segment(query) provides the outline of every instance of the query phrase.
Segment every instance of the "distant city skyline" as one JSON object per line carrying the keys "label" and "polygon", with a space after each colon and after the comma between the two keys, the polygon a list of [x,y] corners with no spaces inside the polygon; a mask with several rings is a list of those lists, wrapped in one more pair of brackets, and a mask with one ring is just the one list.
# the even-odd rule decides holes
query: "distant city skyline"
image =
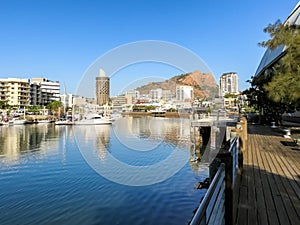
{"label": "distant city skyline", "polygon": [[[269,39],[268,35],[262,31],[265,27],[279,19],[283,22],[297,4],[297,0],[288,1],[284,0],[246,1],[241,2],[236,0],[224,2],[216,1],[143,1],[92,1],[86,2],[81,0],[74,2],[68,0],[58,1],[45,1],[30,0],[26,1],[9,1],[1,2],[0,15],[0,23],[2,30],[0,37],[0,78],[14,77],[18,78],[43,77],[53,80],[57,80],[66,85],[67,92],[76,94],[78,85],[84,73],[97,58],[118,46],[137,41],[146,40],[160,40],[174,43],[188,49],[201,57],[211,70],[217,83],[220,76],[224,73],[236,71],[239,76],[239,84],[240,90],[244,90],[247,86],[246,80],[253,76],[266,49],[258,47],[257,43]],[[182,73],[178,68],[153,62],[125,66],[111,78],[111,96],[115,96],[122,90],[142,77],[158,77],[163,80]]]}

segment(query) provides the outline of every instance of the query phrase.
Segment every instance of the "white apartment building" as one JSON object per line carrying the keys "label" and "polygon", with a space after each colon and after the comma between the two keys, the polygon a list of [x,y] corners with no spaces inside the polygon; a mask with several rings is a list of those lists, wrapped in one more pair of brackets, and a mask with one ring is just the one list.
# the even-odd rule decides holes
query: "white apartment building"
{"label": "white apartment building", "polygon": [[60,85],[58,81],[53,82],[48,80],[44,78],[33,78],[31,82],[29,79],[11,78],[4,79],[0,79],[0,101],[6,102],[6,104],[21,107],[21,108],[28,105],[46,105],[51,102],[56,100],[59,101],[60,99]]}
{"label": "white apartment building", "polygon": [[112,99],[112,104],[114,107],[118,107],[126,104],[127,102],[125,96],[126,95],[122,95],[114,97]]}
{"label": "white apartment building", "polygon": [[178,85],[177,87],[176,85],[176,100],[180,101],[184,101],[191,100],[194,98],[194,94],[193,87],[191,86],[182,85]]}
{"label": "white apartment building", "polygon": [[152,100],[156,101],[161,99],[163,95],[163,90],[160,88],[152,90],[150,90],[149,95],[149,96]]}
{"label": "white apartment building", "polygon": [[163,90],[162,95],[162,99],[167,102],[172,100],[173,98],[173,94],[171,90]]}
{"label": "white apartment building", "polygon": [[227,94],[237,94],[239,93],[238,86],[238,77],[237,73],[233,72],[228,72],[230,73],[226,73],[222,74],[219,80],[219,95],[220,97],[224,97]]}
{"label": "white apartment building", "polygon": [[129,90],[131,91],[127,91],[125,94],[125,96],[127,104],[134,104],[140,97],[140,92],[135,90]]}
{"label": "white apartment building", "polygon": [[12,78],[8,78],[6,79],[0,79],[0,100],[6,102],[6,104],[11,105],[15,105],[21,107],[23,107],[29,105],[30,97],[30,88],[29,81],[26,79]]}
{"label": "white apartment building", "polygon": [[160,88],[158,88],[154,90],[150,90],[149,95],[151,96],[149,96],[152,100],[156,101],[161,99],[162,97],[163,90]]}
{"label": "white apartment building", "polygon": [[67,107],[72,108],[73,104],[73,98],[76,97],[72,94],[63,94],[61,95],[60,96],[60,100],[62,103],[63,107],[67,108],[69,108]]}
{"label": "white apartment building", "polygon": [[[40,87],[40,92],[37,92],[37,94],[41,94],[41,97],[36,96],[32,96],[33,99],[36,99],[35,98],[40,100],[37,105],[46,105],[54,101],[60,101],[60,85],[59,81],[51,81],[45,78],[32,78],[31,81],[32,86],[36,85]],[[35,94],[34,92],[33,95]]]}

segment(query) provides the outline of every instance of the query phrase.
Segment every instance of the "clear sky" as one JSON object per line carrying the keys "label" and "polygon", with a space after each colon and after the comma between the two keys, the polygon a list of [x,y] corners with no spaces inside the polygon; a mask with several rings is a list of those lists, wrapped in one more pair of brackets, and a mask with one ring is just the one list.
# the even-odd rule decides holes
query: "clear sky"
{"label": "clear sky", "polygon": [[[254,74],[265,50],[257,45],[260,42],[268,39],[268,35],[263,32],[263,28],[279,19],[283,22],[297,4],[298,0],[186,0],[138,0],[25,0],[0,0],[0,78],[15,77],[25,78],[38,77],[45,77],[51,80],[57,80],[66,85],[67,92],[76,93],[77,87],[84,73],[94,61],[102,55],[114,48],[128,43],[145,40],[159,40],[174,43],[190,50],[199,56],[208,66],[217,80],[223,72],[237,72],[239,76],[240,89],[244,90],[248,85],[244,82]],[[177,69],[161,66],[153,66],[153,72],[147,63],[146,67],[126,68],[118,79],[112,79],[111,86],[113,95],[125,86],[137,80],[139,76],[156,76],[168,78],[180,73]]]}

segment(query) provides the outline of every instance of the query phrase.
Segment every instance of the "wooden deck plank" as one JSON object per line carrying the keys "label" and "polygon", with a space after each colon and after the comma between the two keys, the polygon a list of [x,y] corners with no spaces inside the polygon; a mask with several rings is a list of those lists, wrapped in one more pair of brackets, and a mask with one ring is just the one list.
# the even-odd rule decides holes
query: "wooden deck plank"
{"label": "wooden deck plank", "polygon": [[[295,179],[293,180],[297,183],[298,189],[300,186],[300,181],[299,177],[300,171],[300,166],[299,161],[300,163],[300,158],[299,153],[295,155],[296,154],[291,154],[292,151],[287,151],[287,154],[284,156],[282,156],[280,161],[278,161],[282,163],[282,168],[286,169],[284,171],[286,175],[286,177],[292,180]],[[284,152],[285,150],[283,147],[283,145],[279,145],[280,151]],[[288,159],[290,160],[287,160]]]}
{"label": "wooden deck plank", "polygon": [[[248,213],[248,224],[257,225],[257,210],[255,188],[255,184],[254,186],[255,180],[254,171],[255,169],[253,165],[253,163],[248,163],[249,167],[249,171],[248,188],[248,203],[250,207],[249,206]],[[253,151],[247,151],[248,153],[248,160],[249,162],[253,162],[254,156],[253,157],[254,153]],[[250,147],[251,149],[251,146],[247,146]]]}
{"label": "wooden deck plank", "polygon": [[[273,185],[272,180],[268,177],[269,175],[268,171],[267,173],[268,165],[264,157],[264,153],[260,148],[260,154],[261,158],[259,166],[262,179],[262,184],[265,200],[264,198],[265,202],[266,208],[269,224],[275,225],[279,225],[279,221],[278,219],[274,201],[273,198],[271,190],[272,189],[271,186]],[[271,185],[270,183],[271,181]]]}
{"label": "wooden deck plank", "polygon": [[264,196],[260,172],[257,168],[259,168],[259,164],[258,161],[260,158],[260,156],[258,152],[258,148],[256,148],[257,144],[254,139],[255,138],[251,138],[251,149],[249,150],[253,151],[253,156],[254,154],[252,165],[253,163],[253,167],[257,169],[254,170],[255,183],[256,197],[255,199],[257,203],[257,210],[256,208],[257,214],[257,220],[258,224],[268,224],[267,214],[266,207],[264,200],[265,199]]}
{"label": "wooden deck plank", "polygon": [[237,225],[252,224],[264,225],[266,224],[273,225],[300,224],[300,150],[294,149],[290,146],[285,144],[286,139],[282,138],[279,133],[268,127],[260,126],[253,126],[249,125],[248,148],[244,153],[244,170],[242,174],[237,218]]}
{"label": "wooden deck plank", "polygon": [[[270,171],[268,173],[267,172],[270,185],[271,188],[270,188],[275,208],[276,208],[276,213],[280,222],[280,224],[284,224],[288,225],[291,224],[288,218],[288,217],[283,200],[281,197],[281,193],[280,188],[281,183],[278,176],[276,175],[277,173],[277,169],[278,165],[276,161],[273,156],[273,154],[276,150],[273,146],[269,147],[270,148],[272,148],[272,150],[266,149],[265,148],[269,148],[264,145],[264,160],[266,163],[266,171]],[[261,141],[263,142],[260,144],[266,144],[266,142],[262,136]]]}
{"label": "wooden deck plank", "polygon": [[[298,199],[297,195],[298,187],[296,191],[290,181],[290,180],[293,181],[292,170],[289,169],[290,165],[291,164],[285,164],[283,160],[287,159],[280,154],[274,154],[270,156],[277,165],[275,169],[276,169],[277,174],[281,175],[280,176],[276,176],[276,182],[280,192],[280,195],[284,203],[285,208],[288,213],[288,217],[290,221],[291,224],[300,224],[296,221],[299,221],[300,217],[300,202],[296,199]],[[276,149],[280,149],[279,146],[275,146]]]}

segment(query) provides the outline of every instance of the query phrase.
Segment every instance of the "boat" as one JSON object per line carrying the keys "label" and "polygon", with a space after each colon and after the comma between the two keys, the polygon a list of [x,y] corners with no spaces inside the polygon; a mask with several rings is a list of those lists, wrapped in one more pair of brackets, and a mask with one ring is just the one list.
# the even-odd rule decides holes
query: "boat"
{"label": "boat", "polygon": [[82,120],[78,120],[73,123],[76,125],[99,125],[108,124],[112,124],[113,120],[104,117],[98,114],[94,114],[90,115],[86,115]]}
{"label": "boat", "polygon": [[36,121],[39,123],[43,123],[43,124],[47,123],[51,123],[55,121],[48,119],[45,120],[40,120]]}
{"label": "boat", "polygon": [[9,126],[13,125],[13,121],[11,120],[5,119],[1,121],[1,125],[8,126]]}
{"label": "boat", "polygon": [[55,121],[55,125],[72,125],[75,123],[73,121],[67,120],[58,120],[60,121]]}
{"label": "boat", "polygon": [[17,119],[15,118],[11,121],[13,121],[13,125],[23,125],[27,123],[27,120],[25,119]]}
{"label": "boat", "polygon": [[300,111],[296,111],[292,113],[284,113],[282,116],[282,125],[287,126],[291,126],[300,127]]}

